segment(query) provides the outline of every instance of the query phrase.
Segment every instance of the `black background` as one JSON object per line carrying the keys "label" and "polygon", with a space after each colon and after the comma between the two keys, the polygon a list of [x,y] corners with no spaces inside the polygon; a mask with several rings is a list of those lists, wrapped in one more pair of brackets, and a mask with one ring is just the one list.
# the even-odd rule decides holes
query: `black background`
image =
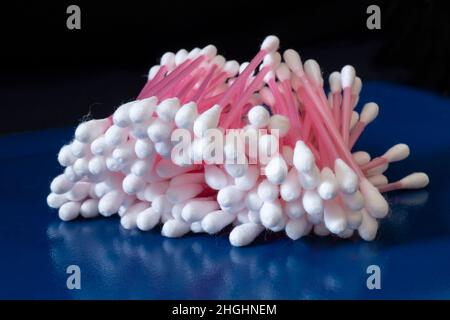
{"label": "black background", "polygon": [[[191,49],[213,43],[227,59],[235,59],[241,62],[249,60],[258,50],[260,42],[269,34],[276,34],[281,40],[281,49],[294,48],[299,50],[304,60],[311,58],[318,60],[326,76],[346,64],[353,64],[363,80],[388,80],[427,89],[447,96],[450,92],[450,12],[445,1],[276,1],[269,2],[232,1],[136,1],[100,2],[72,0],[52,3],[19,1],[0,5],[1,48],[0,53],[0,109],[2,116],[0,134],[76,124],[86,114],[96,117],[108,116],[121,102],[133,99],[144,84],[148,69],[159,61],[159,57],[166,51],[176,51],[181,48]],[[66,9],[72,3],[81,7],[81,30],[67,30],[66,25]],[[372,3],[381,7],[381,30],[368,30],[366,26],[366,9]]]}

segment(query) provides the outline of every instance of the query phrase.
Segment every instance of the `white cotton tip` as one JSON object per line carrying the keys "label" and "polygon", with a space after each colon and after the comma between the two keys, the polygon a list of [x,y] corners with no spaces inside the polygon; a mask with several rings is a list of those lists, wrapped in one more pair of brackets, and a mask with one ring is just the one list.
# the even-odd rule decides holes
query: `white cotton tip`
{"label": "white cotton tip", "polygon": [[202,221],[198,221],[191,223],[190,228],[191,232],[196,233],[201,233],[205,232],[202,227],[201,222]]}
{"label": "white cotton tip", "polygon": [[281,63],[276,70],[276,74],[277,78],[281,81],[289,80],[291,76],[289,68],[285,63]]}
{"label": "white cotton tip", "polygon": [[110,146],[117,146],[125,143],[128,137],[128,133],[127,129],[120,127],[116,125],[112,125],[105,133],[105,142]]}
{"label": "white cotton tip", "polygon": [[91,174],[95,175],[99,175],[104,174],[107,170],[106,162],[104,157],[100,156],[96,156],[91,159],[90,160],[88,164],[88,169]]}
{"label": "white cotton tip", "polygon": [[161,216],[161,214],[157,212],[151,207],[140,212],[137,217],[136,222],[137,227],[142,231],[147,231],[152,229],[159,223]]}
{"label": "white cotton tip", "polygon": [[175,177],[170,180],[170,186],[175,186],[187,184],[196,183],[203,183],[205,182],[205,178],[204,173],[187,173]]}
{"label": "white cotton tip", "polygon": [[379,111],[379,107],[376,103],[372,102],[369,102],[364,105],[361,112],[360,117],[360,121],[365,124],[368,124],[372,122],[378,115]]}
{"label": "white cotton tip", "polygon": [[347,224],[346,215],[344,211],[340,205],[335,201],[326,201],[324,208],[324,224],[330,232],[334,234],[338,234],[342,232],[347,228]]}
{"label": "white cotton tip", "polygon": [[169,187],[167,190],[166,194],[169,201],[173,204],[179,203],[195,197],[199,195],[203,190],[204,189],[202,185],[200,184],[187,184],[185,185]]}
{"label": "white cotton tip", "polygon": [[72,165],[76,158],[72,153],[70,145],[64,145],[60,150],[57,157],[58,161],[61,166],[66,167]]}
{"label": "white cotton tip", "polygon": [[238,247],[247,245],[254,241],[257,237],[264,229],[262,225],[249,222],[247,223],[236,226],[230,233],[229,236],[230,243],[234,246]]}
{"label": "white cotton tip", "polygon": [[290,146],[286,145],[285,144],[282,148],[281,153],[289,168],[293,166],[293,161],[294,151]]}
{"label": "white cotton tip", "polygon": [[122,183],[122,187],[124,192],[131,195],[134,195],[145,187],[145,183],[143,179],[140,177],[132,173],[127,175],[124,179]]}
{"label": "white cotton tip", "polygon": [[64,174],[71,182],[75,182],[74,183],[82,179],[84,177],[81,175],[77,174],[73,168],[73,166],[69,166],[64,169]]}
{"label": "white cotton tip", "polygon": [[375,239],[377,232],[378,228],[378,224],[377,220],[370,215],[364,208],[362,211],[361,209],[362,220],[360,225],[358,228],[358,232],[362,239],[366,240],[367,241],[371,241]]}
{"label": "white cotton tip", "polygon": [[146,161],[147,160],[138,159],[134,161],[133,161],[130,168],[131,173],[139,177],[145,177],[145,176],[151,169],[151,164]]}
{"label": "white cotton tip", "polygon": [[339,187],[343,192],[348,194],[356,192],[358,188],[358,177],[354,171],[341,159],[336,159],[335,164],[335,173],[336,177]]}
{"label": "white cotton tip", "polygon": [[386,184],[389,182],[387,177],[386,176],[382,174],[377,174],[379,175],[373,175],[375,176],[368,177],[368,180],[376,187]]}
{"label": "white cotton tip", "polygon": [[87,156],[89,153],[89,145],[85,143],[83,143],[77,140],[74,140],[70,145],[70,149],[73,155],[77,158],[81,158]]}
{"label": "white cotton tip", "polygon": [[130,206],[125,212],[122,216],[120,220],[121,226],[126,229],[129,230],[133,229],[137,227],[137,219],[140,213],[149,208],[149,204],[145,202],[139,202]]}
{"label": "white cotton tip", "polygon": [[170,122],[174,120],[177,112],[180,108],[180,102],[178,98],[169,98],[164,100],[156,107],[156,111],[159,118],[166,122]]}
{"label": "white cotton tip", "polygon": [[288,217],[293,218],[291,219],[296,219],[304,215],[305,213],[305,209],[303,208],[302,199],[298,198],[300,199],[293,200],[285,203],[285,205],[284,210]]}
{"label": "white cotton tip", "polygon": [[314,156],[312,152],[309,148],[303,141],[299,140],[300,141],[297,141],[295,146],[293,158],[293,163],[296,168],[299,172],[308,172],[312,170],[314,168],[315,164],[315,160]]}
{"label": "white cotton tip", "polygon": [[279,193],[279,189],[278,185],[272,184],[269,180],[265,179],[259,184],[257,189],[258,197],[264,202],[270,202],[275,201],[278,197]]}
{"label": "white cotton tip", "polygon": [[351,119],[350,124],[350,125],[349,129],[352,130],[358,122],[359,121],[359,117],[360,117],[358,112],[354,111],[352,111]]}
{"label": "white cotton tip", "polygon": [[144,197],[146,201],[152,202],[156,199],[155,198],[159,196],[164,195],[169,187],[169,182],[167,181],[162,181],[158,182],[152,183],[146,186],[144,192]]}
{"label": "white cotton tip", "polygon": [[293,240],[297,240],[308,233],[308,222],[306,218],[305,217],[301,217],[297,219],[290,219],[287,223],[285,229],[286,234],[289,238]]}
{"label": "white cotton tip", "polygon": [[130,125],[131,121],[129,115],[130,110],[135,101],[131,101],[120,106],[116,109],[113,115],[113,121],[114,125],[124,128]]}
{"label": "white cotton tip", "polygon": [[89,163],[89,159],[85,158],[80,158],[76,160],[73,165],[73,170],[75,174],[79,177],[83,177],[89,174],[89,169],[88,165]]}
{"label": "white cotton tip", "polygon": [[163,141],[155,143],[154,148],[155,146],[155,150],[162,158],[166,158],[166,159],[170,158],[172,149],[172,145],[170,141]]}
{"label": "white cotton tip", "polygon": [[330,89],[332,93],[337,93],[341,91],[342,90],[341,79],[341,75],[339,72],[335,71],[336,72],[331,73],[329,77],[329,81]]}
{"label": "white cotton tip", "polygon": [[352,87],[354,83],[356,74],[356,72],[353,66],[349,65],[347,65],[343,67],[341,71],[341,79],[342,87],[345,88]]}
{"label": "white cotton tip", "polygon": [[211,45],[208,45],[202,49],[200,54],[203,55],[207,56],[209,59],[213,59],[217,54],[217,48],[213,45],[209,44]]}
{"label": "white cotton tip", "polygon": [[158,176],[166,179],[174,177],[178,175],[186,173],[193,170],[195,166],[189,166],[181,167],[176,165],[169,159],[161,159],[156,165],[155,169]]}
{"label": "white cotton tip", "polygon": [[264,67],[269,67],[272,69],[270,70],[275,70],[279,65],[281,62],[281,55],[277,52],[273,52],[271,53],[266,55],[260,68],[261,69]]}
{"label": "white cotton tip", "polygon": [[167,66],[169,70],[173,69],[175,65],[175,54],[172,52],[165,52],[161,57],[160,61],[160,65],[162,65]]}
{"label": "white cotton tip", "polygon": [[160,195],[156,197],[155,197],[152,202],[152,208],[157,212],[162,214],[166,213],[170,213],[172,209],[173,205],[169,200],[168,196],[164,195]]}
{"label": "white cotton tip", "polygon": [[370,163],[371,158],[370,154],[364,151],[358,151],[351,154],[356,163],[360,166],[367,164],[369,161]]}
{"label": "white cotton tip", "polygon": [[360,190],[364,197],[366,203],[365,207],[371,216],[375,218],[384,218],[388,214],[389,208],[388,204],[384,197],[381,194],[378,189],[371,184],[367,179],[363,179],[360,184]]}
{"label": "white cotton tip", "polygon": [[268,87],[263,87],[259,92],[260,95],[266,105],[270,106],[274,106],[275,104],[275,99],[273,95]]}
{"label": "white cotton tip", "polygon": [[81,204],[80,211],[80,215],[84,218],[93,218],[99,215],[98,207],[98,204],[99,200],[97,199],[87,199]]}
{"label": "white cotton tip", "polygon": [[107,157],[109,158],[106,158],[106,165],[109,171],[114,172],[118,172],[123,168],[123,164],[121,164],[118,160],[111,157]]}
{"label": "white cotton tip", "polygon": [[111,156],[121,164],[127,164],[132,160],[134,159],[134,141],[131,140],[128,142],[118,146],[112,151]]}
{"label": "white cotton tip", "polygon": [[249,62],[244,62],[240,65],[239,70],[239,74],[243,73],[248,66],[249,64]]}
{"label": "white cotton tip", "polygon": [[125,193],[121,191],[117,190],[112,190],[107,193],[100,199],[98,207],[100,213],[104,216],[110,216],[118,212],[118,210],[122,203],[125,197]]}
{"label": "white cotton tip", "polygon": [[268,180],[272,183],[278,185],[282,184],[285,180],[288,174],[288,169],[287,165],[285,161],[280,155],[275,155],[269,162],[265,168],[265,174]]}
{"label": "white cotton tip", "polygon": [[111,146],[108,145],[106,141],[105,136],[100,136],[91,143],[90,147],[91,153],[97,156],[106,156],[111,150]]}
{"label": "white cotton tip", "polygon": [[428,175],[422,172],[416,172],[418,173],[413,173],[407,176],[400,180],[400,182],[402,186],[402,188],[407,189],[418,189],[426,187],[429,183],[429,179]]}
{"label": "white cotton tip", "polygon": [[316,165],[314,165],[312,170],[311,170],[307,172],[298,172],[298,178],[301,186],[306,190],[310,190],[314,189],[318,187],[320,183],[320,172]]}
{"label": "white cotton tip", "polygon": [[323,87],[324,79],[323,81],[322,75],[319,64],[318,64],[316,60],[312,59],[310,59],[304,62],[304,69],[305,73],[310,81],[312,81],[316,86]]}
{"label": "white cotton tip", "polygon": [[175,116],[175,123],[178,128],[181,128],[191,130],[193,127],[194,123],[198,116],[197,105],[195,102],[189,102],[180,107]]}
{"label": "white cotton tip", "polygon": [[235,219],[235,215],[225,212],[221,210],[217,210],[209,213],[202,219],[201,224],[204,231],[209,234],[215,234],[219,232],[224,229],[227,225],[231,224]]}
{"label": "white cotton tip", "polygon": [[182,211],[182,210],[186,204],[186,202],[183,202],[172,205],[171,214],[173,218],[178,220],[182,220],[182,215],[181,217]]}
{"label": "white cotton tip", "polygon": [[195,121],[193,127],[194,134],[198,137],[203,137],[209,129],[213,128],[217,128],[221,112],[221,110],[220,106],[216,104],[212,107],[201,114],[198,117]]}
{"label": "white cotton tip", "polygon": [[303,68],[300,56],[296,51],[292,49],[287,49],[289,50],[284,51],[283,56],[284,59],[291,71],[297,75],[299,75],[303,73]]}
{"label": "white cotton tip", "polygon": [[319,236],[320,237],[324,237],[330,235],[331,232],[328,229],[322,221],[321,223],[315,224],[313,230],[315,235]]}
{"label": "white cotton tip", "polygon": [[[136,202],[136,197],[131,195],[126,195],[123,200],[121,205],[119,208],[118,212],[117,212],[120,217],[124,216],[127,212],[130,207],[133,206],[138,203],[144,203],[144,202]],[[145,202],[146,205],[147,203]]]}
{"label": "white cotton tip", "polygon": [[60,174],[51,181],[50,187],[51,191],[56,194],[61,194],[65,193],[70,190],[73,186],[75,182],[70,181],[66,175],[62,174]]}
{"label": "white cotton tip", "polygon": [[[275,72],[271,70],[269,72],[268,71],[264,77],[263,81],[267,84],[274,79],[275,79]],[[262,69],[264,66],[265,65],[261,65],[260,69]]]}
{"label": "white cotton tip", "polygon": [[289,119],[283,115],[275,114],[270,119],[269,124],[269,128],[270,130],[273,135],[275,131],[278,133],[279,137],[285,137],[289,131],[290,127]]}
{"label": "white cotton tip", "polygon": [[357,77],[356,76],[352,87],[352,95],[358,97],[361,91],[362,87],[362,82],[361,78]]}
{"label": "white cotton tip", "polygon": [[199,55],[201,55],[202,51],[203,50],[197,47],[193,49],[188,53],[186,58],[192,60],[193,60],[199,57]]}
{"label": "white cotton tip", "polygon": [[229,207],[221,207],[222,210],[230,214],[237,214],[241,212],[246,212],[246,206],[244,201],[240,201],[242,202],[239,202],[233,206]]}
{"label": "white cotton tip", "polygon": [[280,187],[280,195],[283,200],[287,202],[289,202],[299,198],[301,193],[301,188],[300,184],[298,180],[298,176],[297,172],[295,168],[291,168],[286,178],[283,182]]}
{"label": "white cotton tip", "polygon": [[223,67],[223,71],[227,73],[228,77],[232,77],[236,76],[239,72],[239,67],[240,67],[238,62],[234,60],[230,60],[225,63]]}
{"label": "white cotton tip", "polygon": [[278,225],[282,220],[283,218],[283,211],[281,205],[279,201],[274,201],[276,202],[264,202],[260,210],[260,216],[261,222],[266,228],[271,229]]}
{"label": "white cotton tip", "polygon": [[342,193],[341,196],[347,208],[351,210],[352,211],[358,211],[362,209],[364,207],[365,203],[364,198],[362,194],[358,189],[355,193],[350,194]]}
{"label": "white cotton tip", "polygon": [[110,125],[110,119],[94,119],[82,123],[76,128],[75,133],[75,139],[83,143],[90,143],[101,135],[107,130]]}
{"label": "white cotton tip", "polygon": [[362,222],[362,215],[361,210],[357,211],[348,211],[346,212],[347,220],[347,228],[354,230],[358,229]]}
{"label": "white cotton tip", "polygon": [[385,164],[380,165],[367,171],[366,176],[369,177],[376,175],[383,174],[389,167],[389,163],[385,163]]}
{"label": "white cotton tip", "polygon": [[65,203],[59,208],[58,215],[61,220],[66,221],[70,221],[75,219],[78,217],[80,210],[80,202],[77,202],[71,201]]}
{"label": "white cotton tip", "polygon": [[267,158],[270,158],[279,153],[279,141],[278,137],[272,134],[263,134],[265,135],[261,135],[258,142],[259,154],[262,155]]}
{"label": "white cotton tip", "polygon": [[261,224],[261,221],[259,211],[253,211],[249,210],[248,213],[248,218],[249,222],[251,222]]}
{"label": "white cotton tip", "polygon": [[187,222],[194,222],[202,220],[208,213],[215,211],[219,209],[219,204],[215,201],[207,201],[197,200],[193,199],[195,200],[188,201],[186,205],[183,207],[181,215],[183,219]]}
{"label": "white cotton tip", "polygon": [[248,169],[248,162],[246,158],[243,158],[246,160],[242,161],[244,163],[226,163],[224,166],[225,171],[232,177],[235,178],[243,177],[246,173]]}
{"label": "white cotton tip", "polygon": [[228,179],[225,172],[219,168],[213,165],[206,165],[205,168],[205,180],[207,185],[211,188],[215,190],[219,190],[225,187],[228,183]]}
{"label": "white cotton tip", "polygon": [[268,35],[263,41],[261,45],[261,50],[263,50],[269,53],[278,50],[280,42],[279,38],[278,37],[273,35]]}
{"label": "white cotton tip", "polygon": [[226,59],[221,55],[217,55],[211,60],[211,64],[212,64],[216,65],[219,70],[223,68],[226,62]]}
{"label": "white cotton tip", "polygon": [[260,171],[258,166],[254,165],[250,165],[252,166],[248,166],[248,168],[243,176],[235,178],[235,184],[237,188],[243,191],[247,191],[251,189],[255,186],[258,179],[260,175]]}
{"label": "white cotton tip", "polygon": [[318,193],[314,190],[305,190],[305,191],[303,195],[302,202],[303,207],[307,213],[311,216],[319,218],[321,218],[324,208],[324,204]]}
{"label": "white cotton tip", "polygon": [[347,239],[353,236],[354,232],[354,230],[349,228],[346,229],[342,232],[337,235],[342,239]]}
{"label": "white cotton tip", "polygon": [[266,108],[262,106],[258,105],[250,109],[247,116],[248,116],[249,123],[257,128],[263,128],[267,126],[268,126],[271,117],[270,114]]}
{"label": "white cotton tip", "polygon": [[173,125],[158,118],[156,118],[149,126],[147,132],[149,138],[155,143],[170,140],[171,134],[173,129]]}
{"label": "white cotton tip", "polygon": [[336,178],[333,172],[330,168],[326,167],[324,167],[321,172],[321,181],[319,185],[317,190],[320,196],[323,200],[330,200],[336,197],[338,190],[338,186]]}
{"label": "white cotton tip", "polygon": [[230,185],[232,186],[227,186],[218,191],[217,197],[217,201],[221,207],[222,208],[229,208],[234,207],[244,200],[245,194],[245,192],[240,190],[235,186]]}
{"label": "white cotton tip", "polygon": [[137,139],[135,145],[134,144],[134,149],[136,156],[140,159],[145,159],[153,155],[155,151],[154,145],[152,141],[148,139]]}
{"label": "white cotton tip", "polygon": [[87,196],[88,198],[90,190],[91,186],[91,183],[87,182],[78,182],[74,184],[74,185],[66,194],[67,199],[70,201],[76,201],[78,202],[84,200]]}
{"label": "white cotton tip", "polygon": [[406,159],[409,156],[410,152],[408,145],[404,144],[397,144],[392,147],[387,151],[385,153],[382,157],[386,159],[389,163],[396,162]]}
{"label": "white cotton tip", "polygon": [[163,226],[161,232],[162,235],[166,237],[172,238],[176,238],[181,237],[188,233],[190,230],[190,224],[179,220],[171,219],[167,221],[166,221]]}
{"label": "white cotton tip", "polygon": [[180,49],[180,50],[176,52],[175,57],[175,65],[178,66],[180,65],[186,60],[189,53],[186,49]]}
{"label": "white cotton tip", "polygon": [[66,196],[65,194],[58,194],[51,192],[47,197],[47,205],[51,208],[57,209],[59,208],[65,203],[69,201]]}
{"label": "white cotton tip", "polygon": [[159,71],[161,67],[160,65],[156,65],[152,66],[149,70],[147,78],[149,82],[151,80],[156,76]]}
{"label": "white cotton tip", "polygon": [[275,226],[268,229],[274,232],[279,232],[285,229],[286,225],[288,221],[288,218],[284,216],[281,216],[280,222]]}
{"label": "white cotton tip", "polygon": [[252,190],[248,192],[245,198],[245,204],[248,209],[252,211],[259,211],[263,204],[263,202],[259,196],[258,195],[257,190]]}
{"label": "white cotton tip", "polygon": [[153,96],[148,98],[136,101],[130,108],[129,115],[130,120],[134,123],[142,123],[149,120],[151,117],[156,108],[157,103],[158,101],[157,97]]}

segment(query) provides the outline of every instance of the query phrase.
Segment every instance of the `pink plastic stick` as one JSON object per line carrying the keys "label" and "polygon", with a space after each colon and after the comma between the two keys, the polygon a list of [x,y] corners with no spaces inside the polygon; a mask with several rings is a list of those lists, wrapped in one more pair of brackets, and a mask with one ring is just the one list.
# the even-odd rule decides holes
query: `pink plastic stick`
{"label": "pink plastic stick", "polygon": [[369,162],[362,166],[361,165],[361,170],[366,172],[367,171],[374,168],[384,164],[388,163],[387,159],[386,159],[383,157],[376,157]]}
{"label": "pink plastic stick", "polygon": [[403,189],[403,187],[400,181],[398,181],[396,182],[390,183],[378,186],[378,190],[382,193],[396,190]]}
{"label": "pink plastic stick", "polygon": [[138,100],[142,98],[146,92],[152,89],[156,84],[162,80],[167,70],[167,66],[163,65],[164,66],[161,66],[154,78],[148,81],[142,89],[137,98]]}
{"label": "pink plastic stick", "polygon": [[234,82],[219,102],[218,104],[220,105],[222,109],[228,104],[230,100],[235,94],[239,94],[241,90],[242,85],[246,85],[246,81],[250,74],[254,71],[264,58],[267,53],[266,50],[260,50],[256,56],[252,60],[250,63]]}
{"label": "pink plastic stick", "polygon": [[350,134],[349,145],[350,150],[352,149],[361,135],[364,130],[366,126],[363,122],[359,121],[355,126],[351,132]]}
{"label": "pink plastic stick", "polygon": [[342,106],[341,131],[341,135],[345,144],[348,145],[349,139],[349,130],[351,119],[352,110],[351,95],[351,87],[347,87],[342,91],[344,92]]}

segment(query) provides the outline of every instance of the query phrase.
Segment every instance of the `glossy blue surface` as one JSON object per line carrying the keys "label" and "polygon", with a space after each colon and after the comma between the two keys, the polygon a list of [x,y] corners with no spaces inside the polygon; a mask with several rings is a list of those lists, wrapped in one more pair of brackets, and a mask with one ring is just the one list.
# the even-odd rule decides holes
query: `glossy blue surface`
{"label": "glossy blue surface", "polygon": [[[231,248],[226,234],[213,237],[202,235],[190,235],[181,239],[165,239],[156,230],[146,233],[121,229],[118,218],[86,220],[65,223],[58,220],[56,212],[46,206],[46,197],[51,179],[62,170],[56,163],[56,154],[62,144],[70,140],[74,128],[51,130],[0,137],[0,193],[1,205],[0,244],[0,298],[45,298],[68,299],[103,298],[124,299],[324,299],[347,298],[363,299],[394,298],[450,298],[450,212],[448,203],[450,194],[450,101],[428,93],[385,83],[365,83],[361,102],[376,101],[381,105],[380,117],[369,127],[360,144],[373,155],[379,154],[395,143],[404,142],[410,145],[413,154],[406,161],[391,166],[388,175],[393,179],[414,171],[427,171],[432,181],[426,190],[411,192],[400,192],[389,195],[392,211],[382,223],[376,241],[368,243],[358,239],[345,240],[311,237],[293,242],[283,236],[269,235],[247,248]],[[66,290],[66,266],[77,263],[81,269],[82,290]],[[371,291],[366,288],[366,268],[373,263],[381,267],[381,290]]]}

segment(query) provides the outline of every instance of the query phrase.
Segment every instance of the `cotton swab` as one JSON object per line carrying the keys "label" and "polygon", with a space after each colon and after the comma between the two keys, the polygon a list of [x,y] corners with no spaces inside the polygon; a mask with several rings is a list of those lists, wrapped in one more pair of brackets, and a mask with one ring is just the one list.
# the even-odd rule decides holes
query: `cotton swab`
{"label": "cotton swab", "polygon": [[233,224],[229,239],[233,246],[248,245],[265,230],[276,232],[284,231],[289,239],[296,240],[310,233],[320,236],[332,235],[345,239],[353,236],[356,230],[362,239],[370,241],[376,237],[379,221],[389,213],[389,205],[381,193],[401,189],[417,189],[427,186],[430,180],[425,173],[415,173],[390,184],[385,173],[391,163],[406,159],[410,153],[408,145],[398,144],[373,160],[367,151],[350,152],[366,127],[377,117],[380,108],[374,103],[366,103],[360,114],[354,110],[359,101],[362,83],[354,68],[348,65],[329,76],[330,92],[325,92],[322,72],[317,61],[310,59],[302,63],[299,53],[290,49],[283,52],[284,62],[278,51],[279,39],[270,35],[263,42],[257,55],[248,64],[226,60],[212,44],[205,47],[164,53],[158,66],[150,68],[147,82],[136,100],[121,104],[109,118],[87,120],[77,127],[73,141],[59,149],[58,160],[65,172],[51,181],[47,204],[57,210],[61,219],[67,221],[80,217],[89,218],[119,214],[122,228],[148,231],[162,224],[161,233],[167,237],[180,237],[190,232],[216,234]]}

